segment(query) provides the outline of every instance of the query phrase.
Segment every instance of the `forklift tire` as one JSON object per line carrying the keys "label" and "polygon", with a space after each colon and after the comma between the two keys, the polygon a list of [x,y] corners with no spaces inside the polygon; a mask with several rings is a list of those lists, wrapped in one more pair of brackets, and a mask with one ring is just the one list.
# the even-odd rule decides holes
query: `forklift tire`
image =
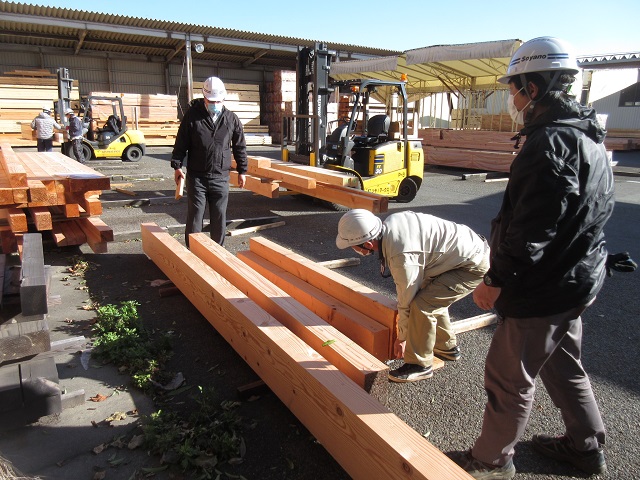
{"label": "forklift tire", "polygon": [[83,143],[82,148],[84,158],[85,162],[94,158],[93,151],[88,145]]}
{"label": "forklift tire", "polygon": [[[77,159],[73,151],[71,142],[65,142],[62,146],[61,150],[63,154],[77,161]],[[82,149],[85,162],[93,158],[93,151],[89,145],[82,143]]]}
{"label": "forklift tire", "polygon": [[139,146],[135,145],[130,145],[132,146],[127,147],[123,155],[123,159],[130,162],[137,162],[141,159],[143,155],[143,151]]}
{"label": "forklift tire", "polygon": [[399,195],[395,197],[395,200],[400,203],[407,203],[412,201],[416,197],[418,190],[418,186],[416,182],[410,177],[406,177],[401,183],[398,191]]}

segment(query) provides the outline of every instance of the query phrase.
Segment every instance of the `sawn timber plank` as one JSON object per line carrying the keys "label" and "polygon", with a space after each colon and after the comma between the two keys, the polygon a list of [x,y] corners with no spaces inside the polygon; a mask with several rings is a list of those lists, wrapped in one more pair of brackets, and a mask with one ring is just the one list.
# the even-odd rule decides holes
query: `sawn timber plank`
{"label": "sawn timber plank", "polygon": [[[228,280],[252,300],[328,360],[361,387],[378,398],[386,398],[389,368],[334,327],[329,324],[238,258],[216,243],[206,234],[200,233],[191,235],[189,239],[190,250],[198,257]],[[334,342],[326,345],[327,340]]]}
{"label": "sawn timber plank", "polygon": [[250,250],[308,283],[372,318],[388,328],[392,333],[391,346],[395,340],[397,333],[397,306],[396,302],[373,290],[325,267],[321,266],[309,259],[275,243],[263,237],[252,237],[250,241]]}
{"label": "sawn timber plank", "polygon": [[388,328],[355,309],[313,286],[251,251],[239,251],[236,256],[255,270],[340,331],[377,358],[383,361],[389,359],[391,333]]}
{"label": "sawn timber plank", "polygon": [[143,251],[184,294],[201,313],[338,462],[353,479],[383,478],[387,480],[468,480],[472,478],[434,446],[336,368],[202,261],[158,225],[141,223]]}

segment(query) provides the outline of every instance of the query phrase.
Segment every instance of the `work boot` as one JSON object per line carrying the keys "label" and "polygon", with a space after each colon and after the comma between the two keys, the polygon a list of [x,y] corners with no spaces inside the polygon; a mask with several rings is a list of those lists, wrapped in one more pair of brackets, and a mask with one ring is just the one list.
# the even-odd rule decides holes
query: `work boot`
{"label": "work boot", "polygon": [[555,437],[543,434],[533,436],[532,440],[533,448],[540,453],[553,459],[570,463],[575,467],[591,475],[596,474],[601,474],[607,471],[604,453],[602,448],[598,448],[590,451],[580,451],[573,447],[569,438],[564,435]]}
{"label": "work boot", "polygon": [[405,363],[397,369],[389,372],[389,378],[391,381],[403,383],[410,382],[414,382],[433,377],[433,371],[432,366],[426,367],[422,367],[421,365]]}
{"label": "work boot", "polygon": [[461,452],[454,452],[446,454],[464,470],[475,479],[482,480],[510,480],[515,476],[516,470],[512,460],[503,466],[490,465],[475,459],[472,455],[471,450]]}
{"label": "work boot", "polygon": [[460,347],[457,345],[447,350],[440,350],[436,348],[433,349],[433,354],[437,357],[443,360],[456,361],[461,358],[461,354]]}

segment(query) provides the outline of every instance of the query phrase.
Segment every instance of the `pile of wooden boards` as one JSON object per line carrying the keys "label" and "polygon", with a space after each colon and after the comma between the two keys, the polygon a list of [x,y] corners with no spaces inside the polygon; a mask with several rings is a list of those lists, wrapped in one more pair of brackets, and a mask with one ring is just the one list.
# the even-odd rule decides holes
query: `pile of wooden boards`
{"label": "pile of wooden boards", "polygon": [[107,242],[113,241],[113,231],[98,217],[102,212],[102,206],[98,197],[102,191],[110,189],[110,178],[58,152],[39,153],[35,152],[14,152],[8,143],[0,143],[0,237],[3,253],[11,253],[19,250],[22,243],[22,234],[31,231],[50,232],[56,245],[61,246],[88,244],[95,253],[107,252]]}
{"label": "pile of wooden boards", "polygon": [[[263,239],[251,238],[250,250],[235,257],[204,234],[190,235],[190,251],[156,224],[141,224],[143,251],[180,290],[340,464],[352,478],[419,479],[444,480],[468,479],[468,475],[421,435],[388,410],[379,399],[386,395],[388,366],[338,329],[339,324],[384,357],[393,336],[395,308],[388,299],[354,282]],[[304,303],[283,287],[288,283],[302,291],[298,297],[308,300]],[[252,264],[272,275],[273,281],[253,269]],[[386,323],[374,328],[377,315]],[[357,313],[350,325],[349,314]],[[331,295],[345,296],[344,302]]]}
{"label": "pile of wooden boards", "polygon": [[418,134],[422,141],[425,158],[425,164],[499,172],[508,172],[511,164],[517,152],[514,146],[515,141],[510,139],[516,134],[509,132],[496,132],[471,130],[420,129]]}
{"label": "pile of wooden boards", "polygon": [[628,130],[613,129],[607,130],[607,134],[604,141],[607,150],[615,150],[619,151],[632,150],[640,150],[640,130]]}
{"label": "pile of wooden boards", "polygon": [[[31,121],[41,112],[44,106],[54,109],[54,103],[58,98],[57,75],[47,70],[16,70],[9,72],[5,72],[0,78],[0,140],[18,140],[22,138],[28,140],[32,140],[32,130],[30,126]],[[74,80],[71,96],[73,107],[77,108],[79,99],[78,82]]]}
{"label": "pile of wooden boards", "polygon": [[[360,190],[357,177],[328,169],[274,160],[265,157],[248,156],[248,170],[244,188],[257,194],[272,198],[278,198],[282,190],[295,192],[351,208],[363,208],[375,213],[385,213],[388,209],[388,198],[380,195]],[[238,186],[237,174],[232,170],[230,178],[231,185]]]}
{"label": "pile of wooden boards", "polygon": [[[496,172],[509,172],[510,166],[519,150],[514,148],[516,132],[506,132],[475,130],[456,130],[431,128],[418,130],[419,136],[422,140],[426,164]],[[640,131],[628,130],[612,130],[607,132],[604,144],[607,150],[635,150],[640,149]]]}

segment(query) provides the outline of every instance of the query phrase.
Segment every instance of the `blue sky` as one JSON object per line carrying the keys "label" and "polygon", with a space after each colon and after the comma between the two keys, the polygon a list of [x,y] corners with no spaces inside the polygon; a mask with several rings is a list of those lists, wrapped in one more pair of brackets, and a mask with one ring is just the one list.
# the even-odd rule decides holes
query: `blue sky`
{"label": "blue sky", "polygon": [[94,1],[67,0],[57,1],[21,2],[48,6],[219,27],[307,39],[374,47],[400,51],[434,45],[467,43],[509,39],[527,40],[541,35],[551,35],[563,38],[573,44],[578,55],[640,52],[640,3],[636,0],[597,1],[585,0],[570,2],[539,0],[532,2],[473,2],[462,0],[453,2],[421,0],[390,1],[370,0],[351,2],[328,0],[312,2],[293,0],[268,2],[256,0],[225,1],[217,0],[184,1],[168,0],[126,0]]}

